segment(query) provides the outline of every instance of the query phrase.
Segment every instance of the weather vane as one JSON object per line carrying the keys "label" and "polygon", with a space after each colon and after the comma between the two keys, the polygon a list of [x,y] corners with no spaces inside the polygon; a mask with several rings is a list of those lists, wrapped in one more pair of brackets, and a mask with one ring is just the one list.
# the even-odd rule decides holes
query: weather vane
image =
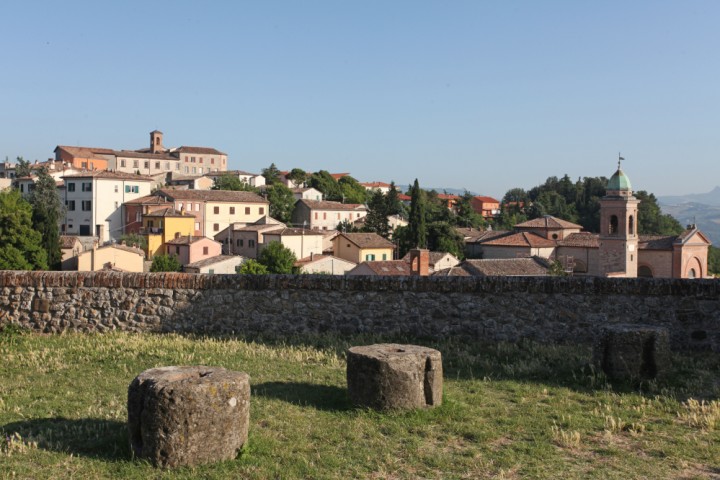
{"label": "weather vane", "polygon": [[621,168],[621,161],[624,161],[625,159],[626,158],[622,157],[620,152],[619,151],[618,158],[618,170],[622,169]]}

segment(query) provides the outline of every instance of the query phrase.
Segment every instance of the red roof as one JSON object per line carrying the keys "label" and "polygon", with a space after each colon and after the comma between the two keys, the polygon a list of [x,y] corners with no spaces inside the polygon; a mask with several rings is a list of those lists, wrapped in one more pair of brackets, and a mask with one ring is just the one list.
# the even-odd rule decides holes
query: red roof
{"label": "red roof", "polygon": [[546,247],[548,248],[556,246],[556,242],[545,238],[531,232],[517,232],[509,235],[491,239],[486,241],[480,241],[481,245],[502,246],[509,246],[524,247],[541,248]]}
{"label": "red roof", "polygon": [[491,197],[487,196],[475,196],[474,198],[479,201],[485,203],[494,203],[498,204],[501,203],[497,200]]}

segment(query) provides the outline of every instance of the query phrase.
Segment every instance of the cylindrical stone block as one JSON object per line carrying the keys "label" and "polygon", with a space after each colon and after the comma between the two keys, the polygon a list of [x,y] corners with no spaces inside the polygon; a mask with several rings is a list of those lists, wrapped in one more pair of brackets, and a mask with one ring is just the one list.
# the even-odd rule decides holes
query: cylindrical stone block
{"label": "cylindrical stone block", "polygon": [[356,405],[381,410],[426,408],[440,405],[442,401],[443,378],[441,353],[437,350],[421,346],[394,344],[378,344],[366,346],[357,346],[349,349],[347,355],[347,383],[350,400]]}
{"label": "cylindrical stone block", "polygon": [[654,379],[663,375],[667,370],[670,364],[669,334],[666,328],[639,324],[618,324],[603,327],[593,350],[594,361],[605,373],[610,379],[625,381],[632,381]]}
{"label": "cylindrical stone block", "polygon": [[246,373],[231,371],[218,367],[194,366],[170,366],[145,370],[131,382],[128,392],[128,423],[131,449],[136,456],[150,460],[155,466],[169,467],[196,465],[235,458],[248,437],[250,396],[249,377]]}

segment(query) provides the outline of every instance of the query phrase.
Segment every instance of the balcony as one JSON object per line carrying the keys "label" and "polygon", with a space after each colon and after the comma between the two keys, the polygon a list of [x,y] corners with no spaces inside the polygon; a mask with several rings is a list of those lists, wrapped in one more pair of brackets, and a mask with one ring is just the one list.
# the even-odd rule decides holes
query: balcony
{"label": "balcony", "polygon": [[161,227],[141,227],[140,230],[140,235],[159,235],[163,233],[164,229]]}

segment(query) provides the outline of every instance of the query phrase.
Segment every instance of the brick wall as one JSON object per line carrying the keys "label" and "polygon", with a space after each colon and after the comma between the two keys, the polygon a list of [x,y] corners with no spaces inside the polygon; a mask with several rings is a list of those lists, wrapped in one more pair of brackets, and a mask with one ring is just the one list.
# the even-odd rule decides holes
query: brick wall
{"label": "brick wall", "polygon": [[39,332],[127,330],[136,331],[282,335],[327,332],[346,334],[369,332],[396,335],[412,332],[412,338],[451,336],[488,341],[515,341],[525,337],[548,343],[592,343],[599,327],[607,323],[638,322],[669,327],[674,348],[720,350],[720,282],[711,280],[572,278],[547,277],[447,278],[421,277],[392,278],[388,277],[262,276],[170,274],[128,274],[109,272],[4,272],[0,272],[0,323],[14,322]]}

